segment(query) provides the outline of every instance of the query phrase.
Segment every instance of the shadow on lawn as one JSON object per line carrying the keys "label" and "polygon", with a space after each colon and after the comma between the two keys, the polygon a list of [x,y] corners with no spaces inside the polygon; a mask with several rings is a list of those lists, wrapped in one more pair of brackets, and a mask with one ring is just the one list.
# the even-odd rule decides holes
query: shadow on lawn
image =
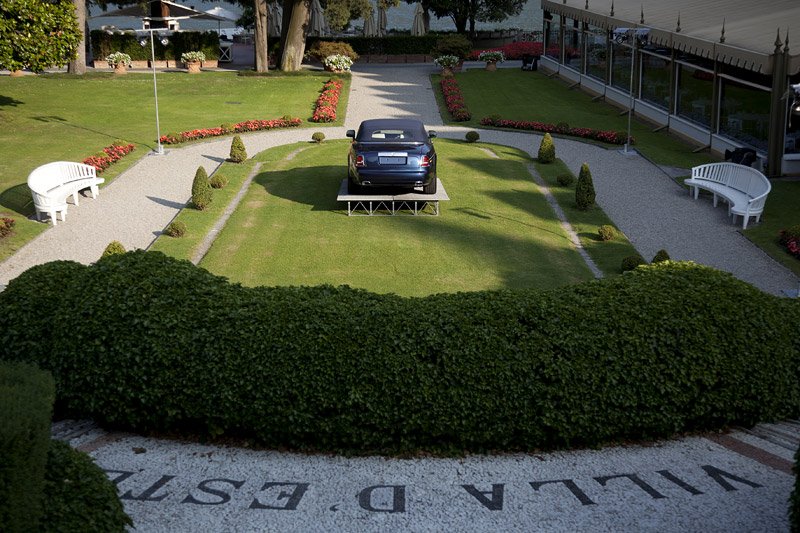
{"label": "shadow on lawn", "polygon": [[19,105],[25,103],[15,99],[11,97],[0,95],[0,107],[12,106],[15,107]]}
{"label": "shadow on lawn", "polygon": [[312,206],[312,210],[319,211],[334,211],[342,209],[336,199],[341,181],[346,177],[347,171],[344,165],[330,166],[324,166],[261,172],[253,179],[255,183],[262,186],[270,195],[294,202]]}
{"label": "shadow on lawn", "polygon": [[77,129],[90,132],[116,140],[119,139],[119,136],[111,135],[107,133],[80,125],[71,123],[65,118],[53,115],[40,115],[29,117],[33,120],[46,123],[57,123]]}
{"label": "shadow on lawn", "polygon": [[11,187],[0,193],[0,206],[14,211],[26,217],[33,215],[35,211],[31,194],[26,182]]}

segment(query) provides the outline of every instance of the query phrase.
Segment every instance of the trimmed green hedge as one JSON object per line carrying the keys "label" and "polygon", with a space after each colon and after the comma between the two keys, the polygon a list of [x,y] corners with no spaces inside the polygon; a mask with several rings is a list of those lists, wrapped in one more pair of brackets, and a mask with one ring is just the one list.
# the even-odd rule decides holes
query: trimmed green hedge
{"label": "trimmed green hedge", "polygon": [[[269,447],[397,453],[423,449],[442,453],[493,450],[520,450],[597,444],[618,439],[666,437],[678,432],[742,424],[800,414],[800,342],[795,331],[800,318],[799,302],[767,295],[725,273],[689,263],[667,262],[639,268],[624,276],[547,291],[494,291],[404,298],[341,287],[245,288],[159,253],[138,251],[106,258],[88,267],[62,261],[35,267],[13,280],[0,296],[0,359],[25,359],[40,364],[56,376],[58,404],[69,413],[136,430],[189,430],[213,436],[223,433],[254,438]],[[39,308],[38,303],[56,291],[60,297]]]}
{"label": "trimmed green hedge", "polygon": [[50,423],[55,392],[53,377],[30,364],[16,363],[1,363],[0,371],[0,531],[13,532],[35,530],[43,511],[42,500],[43,481],[50,435]]}
{"label": "trimmed green hedge", "polygon": [[310,49],[312,45],[318,41],[331,41],[344,42],[350,44],[358,55],[374,54],[383,55],[397,55],[408,54],[429,55],[441,35],[435,34],[428,34],[424,36],[398,35],[382,37],[362,37],[312,38],[308,39],[306,49]]}
{"label": "trimmed green hedge", "polygon": [[[219,38],[216,32],[188,32],[176,32],[171,35],[166,46],[156,39],[154,43],[154,52],[156,60],[170,59],[179,62],[182,53],[190,51],[202,51],[208,59],[219,59]],[[95,61],[102,62],[109,53],[119,51],[129,54],[133,60],[150,60],[151,52],[148,33],[146,46],[141,46],[139,42],[140,37],[133,33],[116,33],[110,34],[102,30],[91,30],[90,37]]]}
{"label": "trimmed green hedge", "polygon": [[47,456],[47,468],[44,485],[44,497],[47,503],[39,530],[41,533],[78,531],[115,532],[124,532],[126,525],[133,525],[132,521],[125,513],[118,496],[116,487],[88,455],[72,448],[66,443],[54,440],[50,444]]}
{"label": "trimmed green hedge", "polygon": [[790,499],[790,507],[789,511],[790,519],[790,531],[793,533],[800,533],[800,448],[799,448],[795,455],[795,460],[794,471],[796,475],[795,486]]}

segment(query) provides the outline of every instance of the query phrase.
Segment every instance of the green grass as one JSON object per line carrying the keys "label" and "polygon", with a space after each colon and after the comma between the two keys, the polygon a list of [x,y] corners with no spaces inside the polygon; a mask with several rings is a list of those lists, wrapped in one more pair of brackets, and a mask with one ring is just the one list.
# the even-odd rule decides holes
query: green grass
{"label": "green grass", "polygon": [[[0,260],[10,256],[13,251],[46,228],[25,218],[33,213],[33,205],[26,184],[27,175],[38,165],[57,160],[81,161],[119,138],[137,144],[137,150],[102,174],[107,183],[154,147],[156,135],[152,74],[134,73],[119,77],[109,73],[92,73],[82,77],[63,74],[28,76],[20,78],[0,77],[0,121],[4,126],[0,132],[0,212],[11,214],[17,221],[17,237],[0,241]],[[230,72],[204,72],[197,77],[181,73],[158,73],[159,118],[162,134],[247,120],[276,118],[287,114],[302,118],[307,126],[322,128],[343,123],[351,78],[345,77],[338,121],[323,125],[309,122],[320,89],[331,74],[321,72],[300,76],[249,77]]]}
{"label": "green grass", "polygon": [[[745,230],[744,235],[779,262],[800,276],[800,260],[788,253],[784,247],[779,244],[778,237],[778,232],[791,226],[800,224],[800,212],[797,208],[800,204],[800,182],[794,181],[772,180],[772,190],[767,199],[764,212],[759,225]],[[740,216],[736,221],[741,221]]]}
{"label": "green grass", "polygon": [[[438,139],[436,143],[439,156],[439,174],[452,201],[442,202],[440,217],[346,217],[346,208],[335,199],[341,180],[346,176],[345,157],[347,145],[343,140],[307,146],[291,160],[279,160],[270,150],[263,155],[273,161],[266,164],[200,266],[248,286],[345,284],[382,293],[396,293],[405,296],[488,289],[533,287],[544,289],[591,279],[591,272],[574,249],[547,202],[527,171],[528,158],[518,149]],[[495,152],[500,158],[492,157],[487,150]]]}
{"label": "green grass", "polygon": [[582,245],[594,262],[607,277],[621,274],[621,262],[627,256],[639,254],[624,234],[617,228],[617,234],[613,239],[604,242],[599,238],[598,231],[599,226],[607,224],[616,227],[613,222],[600,207],[596,206],[585,211],[578,210],[575,203],[575,186],[577,178],[570,187],[564,187],[558,184],[557,177],[562,174],[569,174],[575,176],[561,160],[557,159],[552,164],[535,163],[537,171],[544,180],[576,232]]}
{"label": "green grass", "polygon": [[[495,72],[489,72],[482,69],[471,69],[455,75],[472,116],[470,122],[454,123],[479,128],[481,118],[496,114],[505,119],[535,121],[557,124],[565,121],[569,126],[621,131],[627,131],[627,115],[619,116],[620,109],[602,101],[593,102],[590,95],[579,90],[567,90],[568,85],[562,80],[549,78],[538,72],[529,72],[516,69],[499,69]],[[654,125],[637,119],[632,123],[632,134],[635,140],[635,147],[655,163],[686,168],[717,160],[706,153],[692,154],[693,146],[666,132],[653,132]],[[439,88],[439,76],[433,75],[433,81],[442,116],[448,121],[449,115],[443,102]]]}

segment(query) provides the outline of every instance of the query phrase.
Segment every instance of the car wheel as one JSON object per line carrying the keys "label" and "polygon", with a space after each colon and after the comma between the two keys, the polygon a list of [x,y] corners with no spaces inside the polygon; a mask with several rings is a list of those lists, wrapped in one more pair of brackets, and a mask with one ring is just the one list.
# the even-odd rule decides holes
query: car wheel
{"label": "car wheel", "polygon": [[435,194],[437,191],[437,181],[434,177],[430,184],[426,185],[423,186],[423,193],[426,194]]}

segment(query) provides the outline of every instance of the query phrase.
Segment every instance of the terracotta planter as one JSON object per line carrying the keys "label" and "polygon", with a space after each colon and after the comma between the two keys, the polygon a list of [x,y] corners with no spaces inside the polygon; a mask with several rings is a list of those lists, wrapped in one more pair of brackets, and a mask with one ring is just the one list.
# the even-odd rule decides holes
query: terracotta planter
{"label": "terracotta planter", "polygon": [[114,66],[114,73],[117,75],[122,75],[127,74],[127,66],[123,63],[121,63]]}
{"label": "terracotta planter", "polygon": [[486,63],[485,70],[490,71],[496,71],[497,67],[496,64],[496,62],[491,61]]}
{"label": "terracotta planter", "polygon": [[145,60],[133,60],[131,63],[130,68],[133,69],[147,69],[149,66],[149,61]]}
{"label": "terracotta planter", "polygon": [[186,66],[189,74],[198,74],[201,72],[200,68],[201,66],[199,61],[191,61],[186,63]]}
{"label": "terracotta planter", "polygon": [[21,70],[12,70],[9,75],[11,76],[9,77],[20,77],[24,76],[24,72]]}
{"label": "terracotta planter", "polygon": [[206,60],[201,63],[203,68],[218,68],[218,60],[216,59],[208,59],[210,60]]}
{"label": "terracotta planter", "polygon": [[445,77],[451,77],[454,75],[452,67],[442,67],[442,76]]}

